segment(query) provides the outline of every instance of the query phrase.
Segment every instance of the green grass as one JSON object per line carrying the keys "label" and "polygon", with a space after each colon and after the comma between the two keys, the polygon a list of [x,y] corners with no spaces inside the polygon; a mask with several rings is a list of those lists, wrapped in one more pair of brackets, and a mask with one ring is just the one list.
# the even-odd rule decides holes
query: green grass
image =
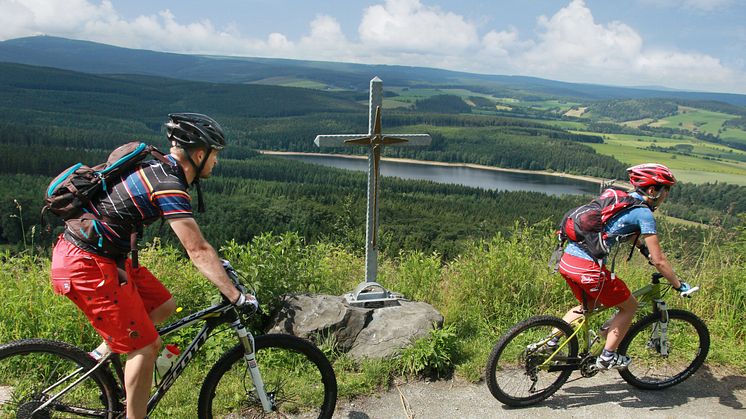
{"label": "green grass", "polygon": [[251,83],[254,84],[259,84],[289,87],[294,87],[321,90],[343,90],[337,88],[333,89],[328,85],[320,82],[292,77],[270,77],[272,78],[267,78]]}
{"label": "green grass", "polygon": [[[529,227],[516,225],[508,235],[497,235],[491,239],[468,244],[457,258],[445,262],[437,253],[401,252],[397,258],[381,258],[378,281],[411,299],[430,303],[444,315],[446,328],[413,345],[395,360],[357,363],[336,349],[334,342],[324,340],[317,342],[333,363],[338,380],[340,397],[347,398],[374,393],[388,386],[392,378],[400,376],[443,376],[455,370],[456,375],[472,381],[481,380],[487,357],[499,336],[515,323],[532,315],[545,314],[560,315],[576,301],[560,276],[548,270],[545,262],[554,245],[550,222]],[[746,249],[733,247],[733,243],[714,240],[729,233],[713,227],[703,233],[704,247],[697,249],[683,243],[679,231],[685,227],[660,219],[659,232],[663,246],[679,275],[690,283],[702,286],[702,291],[691,300],[678,299],[669,294],[667,300],[670,306],[691,310],[708,323],[713,342],[708,360],[711,365],[725,365],[746,372],[746,354],[740,349],[746,334]],[[286,292],[297,291],[340,295],[356,285],[364,269],[364,258],[332,244],[305,245],[291,234],[280,236],[262,236],[247,244],[229,243],[221,250],[258,290],[263,307],[269,311],[276,296]],[[48,284],[49,262],[45,257],[7,254],[0,261],[0,298],[5,302],[0,311],[0,342],[29,337],[61,339],[86,348],[96,346],[98,339],[76,308],[64,298],[53,295]],[[142,259],[175,295],[179,304],[187,308],[180,316],[209,303],[216,295],[215,288],[172,248],[150,246],[141,253]],[[205,373],[220,355],[235,343],[235,338],[228,332],[209,340],[203,354],[191,364],[156,411],[154,417],[190,417],[194,415],[197,392]],[[636,256],[631,262],[617,261],[617,272],[633,290],[648,283],[651,268]],[[183,347],[190,337],[185,334],[168,338]]]}
{"label": "green grass", "polygon": [[[613,156],[621,162],[631,165],[649,162],[657,162],[669,166],[680,180],[687,182],[700,183],[713,182],[717,181],[742,185],[746,185],[746,152],[698,140],[693,137],[678,139],[620,134],[604,134],[604,144],[588,144],[599,153]],[[678,144],[686,144],[694,146],[692,155],[681,155],[670,152],[656,151],[645,149],[652,145],[665,148],[672,147]],[[722,159],[722,157],[737,156],[737,159]]]}
{"label": "green grass", "polygon": [[737,116],[723,113],[710,111],[688,107],[680,106],[678,115],[667,117],[650,125],[655,126],[685,129],[691,131],[697,131],[716,135],[725,121],[737,118]]}
{"label": "green grass", "polygon": [[728,127],[724,127],[720,135],[721,139],[728,141],[733,141],[742,144],[746,145],[746,131],[736,128]]}

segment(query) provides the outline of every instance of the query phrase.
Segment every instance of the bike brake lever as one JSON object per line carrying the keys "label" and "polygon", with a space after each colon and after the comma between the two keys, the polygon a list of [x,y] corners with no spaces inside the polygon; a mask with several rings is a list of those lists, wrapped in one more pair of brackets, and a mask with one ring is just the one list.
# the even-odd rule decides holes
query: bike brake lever
{"label": "bike brake lever", "polygon": [[680,296],[683,298],[691,298],[691,294],[695,293],[695,292],[699,291],[700,287],[698,286],[696,286],[691,288],[687,291],[680,293]]}

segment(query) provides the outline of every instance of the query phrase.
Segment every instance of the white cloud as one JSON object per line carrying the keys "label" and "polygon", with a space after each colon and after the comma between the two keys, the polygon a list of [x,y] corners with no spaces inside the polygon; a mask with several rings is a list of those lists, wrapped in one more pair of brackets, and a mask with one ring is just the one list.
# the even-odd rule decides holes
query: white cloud
{"label": "white cloud", "polygon": [[[520,74],[567,81],[631,85],[661,85],[687,89],[746,92],[746,75],[742,70],[727,66],[717,58],[703,53],[662,49],[647,45],[641,35],[632,27],[621,21],[597,22],[584,0],[573,0],[551,16],[539,16],[535,33],[520,34],[516,28],[488,28],[484,22],[478,25],[457,14],[424,4],[422,0],[387,0],[364,9],[356,39],[347,38],[335,16],[318,15],[309,24],[307,34],[294,40],[279,32],[269,33],[264,40],[243,36],[235,22],[219,29],[209,19],[184,23],[175,12],[167,9],[155,14],[125,20],[108,0],[0,0],[0,40],[39,34],[44,34],[96,41],[127,47],[176,52],[247,56],[279,57],[379,64],[396,64],[434,67],[491,74]],[[701,10],[728,6],[729,0],[665,0],[639,0],[643,2],[669,3],[676,7],[696,7]],[[737,65],[740,61],[734,59],[730,64]]]}
{"label": "white cloud", "polygon": [[511,57],[512,65],[536,76],[554,78],[568,81],[633,85],[664,85],[690,89],[721,90],[728,86],[741,88],[746,80],[746,75],[727,68],[717,59],[706,54],[675,51],[657,50],[645,47],[642,37],[631,27],[621,22],[615,21],[605,24],[597,23],[583,0],[573,0],[570,4],[550,17],[541,16],[537,21],[540,29],[537,45]]}
{"label": "white cloud", "polygon": [[384,49],[394,52],[425,52],[429,54],[467,49],[476,45],[478,41],[477,31],[475,25],[465,21],[463,17],[450,12],[445,12],[436,7],[429,7],[424,5],[418,0],[386,0],[384,4],[371,6],[366,9],[358,30],[362,42],[368,47]]}

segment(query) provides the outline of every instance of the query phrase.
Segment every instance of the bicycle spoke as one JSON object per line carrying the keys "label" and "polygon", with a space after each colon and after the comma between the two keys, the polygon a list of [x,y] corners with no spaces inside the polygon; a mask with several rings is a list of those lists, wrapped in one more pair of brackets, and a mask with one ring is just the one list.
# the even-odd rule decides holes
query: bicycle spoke
{"label": "bicycle spoke", "polygon": [[[535,403],[549,396],[561,386],[570,374],[569,370],[556,370],[568,364],[568,358],[577,355],[577,346],[574,340],[564,347],[566,332],[558,331],[556,327],[570,328],[567,324],[558,319],[546,317],[541,317],[528,320],[518,325],[501,339],[494,349],[487,366],[488,384],[493,395],[505,404],[519,406]],[[549,345],[551,337],[559,338],[556,345]]]}
{"label": "bicycle spoke", "polygon": [[96,380],[90,377],[65,392],[43,409],[39,409],[45,403],[81,377],[85,371],[77,362],[53,352],[33,351],[7,355],[0,359],[0,388],[4,389],[4,397],[0,397],[0,416],[31,417],[32,413],[40,418],[55,417],[107,417],[107,400],[102,395],[102,390]]}
{"label": "bicycle spoke", "polygon": [[693,373],[701,364],[706,356],[709,346],[709,335],[705,325],[691,313],[671,309],[665,333],[663,331],[661,322],[653,316],[647,317],[634,327],[620,347],[626,354],[632,358],[632,362],[627,371],[620,371],[621,376],[634,385],[645,388],[661,388],[678,383]]}
{"label": "bicycle spoke", "polygon": [[265,412],[262,406],[248,371],[245,360],[241,357],[236,359],[222,375],[216,384],[211,402],[211,413],[213,417],[226,418],[292,418],[297,417],[308,418],[323,417],[321,407],[325,405],[325,397],[330,389],[323,379],[321,370],[306,354],[298,351],[292,346],[279,346],[257,347],[256,357],[267,395],[277,409],[272,412]]}

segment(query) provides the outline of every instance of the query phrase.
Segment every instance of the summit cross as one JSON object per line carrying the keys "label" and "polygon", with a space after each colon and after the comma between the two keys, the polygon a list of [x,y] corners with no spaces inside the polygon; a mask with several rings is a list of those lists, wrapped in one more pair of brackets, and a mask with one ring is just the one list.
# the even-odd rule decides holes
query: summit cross
{"label": "summit cross", "polygon": [[398,294],[389,291],[376,282],[378,249],[377,248],[380,162],[382,146],[425,146],[430,144],[432,138],[427,134],[396,134],[395,136],[383,135],[381,127],[381,112],[383,96],[383,81],[375,76],[370,82],[369,119],[368,134],[317,135],[314,141],[318,147],[334,147],[357,146],[368,147],[368,181],[367,204],[365,282],[360,283],[355,291],[345,296],[350,304],[363,305],[370,303],[382,303],[400,298]]}

